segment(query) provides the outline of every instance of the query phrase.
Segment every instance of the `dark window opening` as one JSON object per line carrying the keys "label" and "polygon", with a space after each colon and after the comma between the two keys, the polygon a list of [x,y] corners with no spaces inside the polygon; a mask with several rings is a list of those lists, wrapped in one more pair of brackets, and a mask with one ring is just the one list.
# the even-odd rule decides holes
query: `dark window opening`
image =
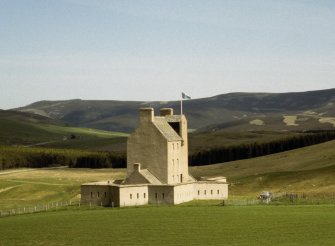
{"label": "dark window opening", "polygon": [[181,136],[180,127],[180,123],[178,122],[169,122],[169,124],[174,130],[177,134]]}
{"label": "dark window opening", "polygon": [[97,194],[97,197],[99,197],[100,193],[99,195],[99,191]]}
{"label": "dark window opening", "polygon": [[144,198],[146,198],[146,193],[143,194]]}
{"label": "dark window opening", "polygon": [[106,191],[104,194],[104,195],[106,199]]}
{"label": "dark window opening", "polygon": [[93,196],[93,192],[91,192],[91,199]]}
{"label": "dark window opening", "polygon": [[132,194],[130,194],[130,199],[132,199]]}
{"label": "dark window opening", "polygon": [[162,197],[164,200],[164,193],[162,193]]}
{"label": "dark window opening", "polygon": [[158,195],[159,194],[155,193],[155,199],[157,199]]}
{"label": "dark window opening", "polygon": [[137,199],[139,199],[139,193],[137,193]]}

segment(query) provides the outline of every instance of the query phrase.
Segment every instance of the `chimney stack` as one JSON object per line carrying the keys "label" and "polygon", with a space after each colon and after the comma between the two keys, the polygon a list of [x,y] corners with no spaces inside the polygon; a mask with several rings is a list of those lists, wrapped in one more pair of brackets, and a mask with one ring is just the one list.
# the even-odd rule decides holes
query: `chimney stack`
{"label": "chimney stack", "polygon": [[139,163],[134,163],[133,168],[134,166],[134,171],[135,171],[139,172],[141,168],[140,169],[141,164]]}
{"label": "chimney stack", "polygon": [[153,122],[154,116],[154,109],[152,108],[140,108],[140,123],[142,123]]}
{"label": "chimney stack", "polygon": [[171,108],[161,108],[160,111],[160,115],[162,116],[173,115],[173,109]]}

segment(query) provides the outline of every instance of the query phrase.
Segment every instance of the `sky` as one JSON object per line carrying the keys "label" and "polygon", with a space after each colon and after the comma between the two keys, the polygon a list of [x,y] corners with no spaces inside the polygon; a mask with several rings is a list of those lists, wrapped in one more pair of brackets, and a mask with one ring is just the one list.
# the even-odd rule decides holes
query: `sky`
{"label": "sky", "polygon": [[335,87],[335,1],[329,0],[139,0],[0,0],[0,109],[8,109],[23,106],[41,100],[64,100],[69,99],[162,101],[179,100],[183,91],[194,99],[232,92],[280,92],[318,90]]}

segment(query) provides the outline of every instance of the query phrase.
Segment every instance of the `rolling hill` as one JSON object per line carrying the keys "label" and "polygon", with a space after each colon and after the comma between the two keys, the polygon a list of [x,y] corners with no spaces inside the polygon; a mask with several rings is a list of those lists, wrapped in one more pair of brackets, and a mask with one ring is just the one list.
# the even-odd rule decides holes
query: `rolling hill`
{"label": "rolling hill", "polygon": [[[293,130],[327,129],[335,129],[335,88],[324,90],[303,92],[283,93],[233,93],[218,95],[213,97],[184,101],[184,112],[187,116],[189,124],[189,128],[194,129],[213,130],[220,129],[244,131],[255,130],[288,131]],[[126,101],[104,100],[105,101],[94,100],[78,100],[52,101],[40,101],[27,106],[15,109],[17,111],[34,113],[65,122],[72,125],[93,128],[116,131],[129,132],[133,130],[138,123],[138,108],[143,107],[154,107],[157,113],[159,108],[166,107],[170,107],[174,108],[176,113],[179,113],[180,101],[154,102]]]}
{"label": "rolling hill", "polygon": [[217,164],[208,166],[192,167],[190,169],[193,176],[197,177],[206,176],[204,177],[223,176],[228,177],[230,184],[230,195],[256,195],[263,190],[269,190],[275,192],[305,192],[318,195],[334,195],[335,187],[335,140],[311,146],[266,156],[243,160],[229,162],[222,164]]}
{"label": "rolling hill", "polygon": [[112,132],[94,129],[68,126],[58,120],[56,120],[43,116],[30,113],[5,110],[0,110],[0,127],[1,131],[0,138],[0,145],[41,146],[51,147],[87,149],[94,150],[100,146],[107,146],[112,144],[115,142],[125,142],[126,134],[118,132]]}

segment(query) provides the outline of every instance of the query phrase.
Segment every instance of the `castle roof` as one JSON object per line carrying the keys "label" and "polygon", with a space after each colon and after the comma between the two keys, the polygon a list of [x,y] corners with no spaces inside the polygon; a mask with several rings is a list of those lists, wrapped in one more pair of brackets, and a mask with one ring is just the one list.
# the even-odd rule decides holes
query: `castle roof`
{"label": "castle roof", "polygon": [[[167,118],[172,116],[166,116],[164,117],[154,117],[154,119],[153,123],[156,127],[168,141],[181,141],[183,140],[169,124],[168,122],[172,122],[173,121],[168,121]],[[180,121],[175,121],[177,122],[181,121],[179,120]]]}

